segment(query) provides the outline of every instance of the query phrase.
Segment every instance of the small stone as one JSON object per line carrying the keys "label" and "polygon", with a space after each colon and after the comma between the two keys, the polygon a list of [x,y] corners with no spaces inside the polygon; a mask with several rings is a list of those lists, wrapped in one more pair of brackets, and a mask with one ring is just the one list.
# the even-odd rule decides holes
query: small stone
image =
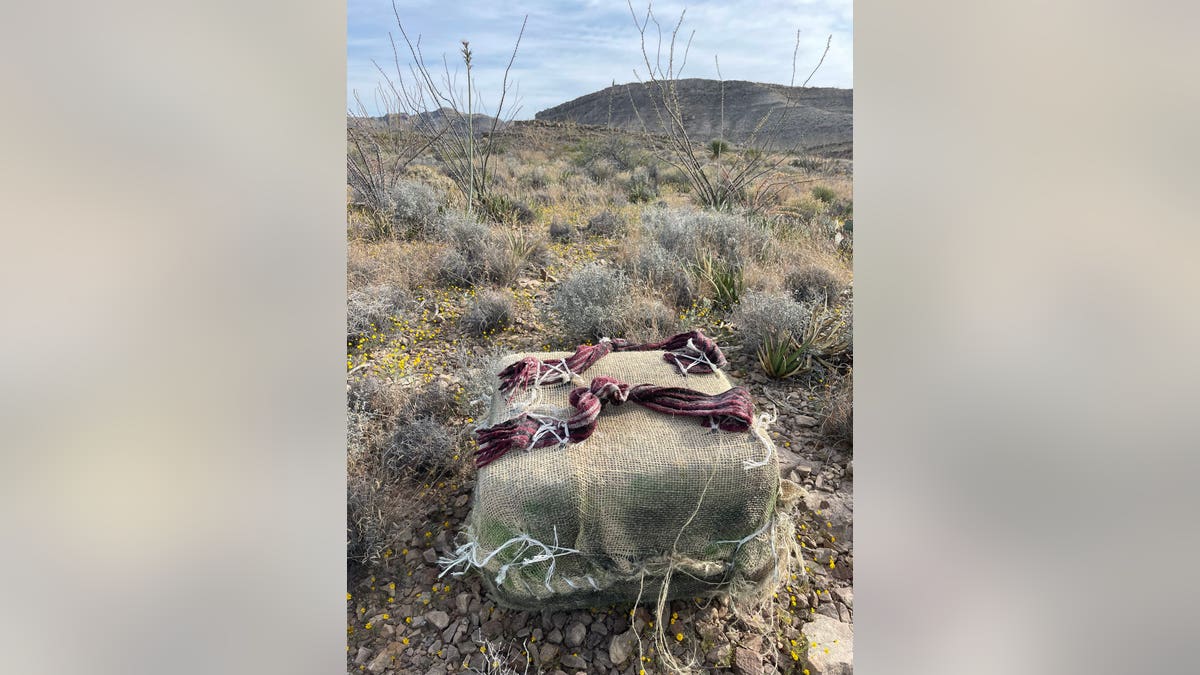
{"label": "small stone", "polygon": [[853,587],[841,587],[833,590],[833,594],[837,599],[848,607],[853,609]]}
{"label": "small stone", "polygon": [[[802,628],[802,633],[806,642],[811,643],[806,653],[811,675],[851,675],[853,671],[853,629],[851,625],[828,617],[817,616]],[[817,643],[816,647],[810,646],[813,642]]]}
{"label": "small stone", "polygon": [[563,636],[562,631],[557,628],[555,628],[548,634],[547,638],[548,642],[555,644],[561,644],[563,641]]}
{"label": "small stone", "polygon": [[551,661],[555,659],[561,649],[556,645],[547,643],[542,645],[539,652],[540,659],[543,664]]}
{"label": "small stone", "polygon": [[367,670],[376,674],[381,673],[392,666],[392,657],[397,656],[402,653],[405,647],[401,642],[391,642],[381,650],[370,662],[367,666]]}
{"label": "small stone", "polygon": [[604,621],[598,620],[593,622],[590,626],[590,631],[600,636],[604,636],[608,633],[608,629]]}
{"label": "small stone", "polygon": [[577,622],[573,622],[567,626],[565,635],[566,645],[572,647],[577,647],[582,645],[587,633],[587,628],[581,623]]}
{"label": "small stone", "polygon": [[424,551],[423,556],[424,561],[429,564],[436,564],[438,557],[438,555],[435,549],[429,548]]}
{"label": "small stone", "polygon": [[456,607],[459,614],[467,614],[472,596],[468,593],[459,593],[456,597]]}
{"label": "small stone", "polygon": [[575,654],[567,654],[562,657],[561,662],[564,666],[579,670],[585,670],[588,666],[587,661]]}
{"label": "small stone", "polygon": [[360,647],[357,652],[354,661],[355,665],[361,665],[365,663],[372,653],[371,649],[364,647]]}
{"label": "small stone", "polygon": [[727,643],[716,645],[705,655],[708,663],[718,667],[728,667],[729,665],[733,650],[732,644]]}
{"label": "small stone", "polygon": [[818,425],[819,421],[817,419],[810,416],[802,415],[795,415],[792,419],[797,426],[804,427],[812,427]]}
{"label": "small stone", "polygon": [[837,609],[835,605],[831,603],[824,603],[817,607],[817,614],[823,615],[839,621],[841,620]]}
{"label": "small stone", "polygon": [[484,638],[489,639],[499,638],[503,632],[503,625],[499,620],[493,619],[482,624],[481,631]]}
{"label": "small stone", "polygon": [[734,666],[737,672],[743,675],[762,675],[764,671],[761,658],[759,654],[753,650],[743,647],[738,647],[735,651],[734,662]]}
{"label": "small stone", "polygon": [[609,659],[615,665],[621,665],[631,656],[637,644],[638,639],[636,633],[630,630],[613,637],[609,647]]}
{"label": "small stone", "polygon": [[439,610],[435,610],[425,614],[426,619],[440,630],[447,628],[450,622],[449,616],[446,612]]}

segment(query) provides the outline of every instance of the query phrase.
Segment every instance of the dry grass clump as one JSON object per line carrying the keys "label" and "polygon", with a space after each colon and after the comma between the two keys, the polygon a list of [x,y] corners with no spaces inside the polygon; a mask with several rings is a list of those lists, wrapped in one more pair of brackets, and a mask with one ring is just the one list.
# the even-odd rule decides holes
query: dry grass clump
{"label": "dry grass clump", "polygon": [[371,333],[386,331],[389,327],[389,319],[403,310],[409,300],[408,293],[405,289],[388,285],[372,286],[350,292],[347,299],[347,340],[355,340]]}
{"label": "dry grass clump", "polygon": [[852,372],[848,372],[843,376],[838,378],[830,389],[829,396],[822,411],[820,432],[829,439],[836,442],[842,442],[852,446],[853,438],[853,391]]}
{"label": "dry grass clump", "polygon": [[635,297],[623,315],[621,337],[638,342],[656,341],[682,331],[678,313],[666,305],[658,298],[640,295]]}
{"label": "dry grass clump", "polygon": [[476,336],[488,336],[506,327],[510,324],[515,313],[515,304],[512,292],[505,290],[488,290],[476,295],[469,305],[461,320],[465,330]]}
{"label": "dry grass clump", "polygon": [[808,265],[791,272],[785,279],[784,284],[795,300],[802,303],[811,302],[824,302],[835,303],[845,286],[840,279],[827,269],[819,266]]}
{"label": "dry grass clump", "polygon": [[626,228],[626,224],[623,218],[611,210],[605,210],[589,218],[587,228],[590,233],[600,236],[614,238],[624,234]]}
{"label": "dry grass clump", "polygon": [[788,294],[749,291],[741,297],[732,318],[742,341],[742,353],[754,356],[762,345],[771,339],[785,338],[789,340],[801,336],[811,313]]}
{"label": "dry grass clump", "polygon": [[453,469],[455,462],[456,437],[449,432],[445,425],[431,417],[422,417],[399,423],[382,451],[380,460],[383,469],[394,476],[417,475],[434,475],[446,473]]}
{"label": "dry grass clump", "polygon": [[623,318],[631,303],[630,294],[630,283],[626,276],[618,270],[592,262],[574,272],[557,285],[553,292],[551,307],[554,322],[559,325],[565,338],[572,342],[594,341],[600,338],[619,334],[623,326]]}

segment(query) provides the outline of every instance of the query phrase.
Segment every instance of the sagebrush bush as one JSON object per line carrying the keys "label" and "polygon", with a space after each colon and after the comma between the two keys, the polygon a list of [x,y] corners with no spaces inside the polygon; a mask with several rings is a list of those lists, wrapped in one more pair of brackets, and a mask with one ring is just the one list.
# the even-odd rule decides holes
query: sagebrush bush
{"label": "sagebrush bush", "polygon": [[422,417],[399,423],[382,452],[381,466],[393,476],[426,475],[442,473],[452,469],[456,463],[453,459],[456,439],[446,428],[444,424],[431,417]]}
{"label": "sagebrush bush", "polygon": [[784,284],[795,300],[802,303],[813,302],[836,302],[845,285],[831,272],[823,267],[813,266],[806,266],[789,273],[785,279]]}
{"label": "sagebrush bush", "polygon": [[574,237],[574,231],[571,225],[554,219],[550,225],[549,230],[550,240],[561,243],[570,242]]}
{"label": "sagebrush bush", "polygon": [[742,352],[753,357],[768,338],[775,337],[795,338],[801,334],[810,316],[809,311],[786,294],[751,291],[742,295],[732,318],[742,342]]}
{"label": "sagebrush bush", "polygon": [[543,167],[538,164],[519,176],[519,183],[525,187],[534,190],[540,190],[550,185],[551,181],[549,172]]}
{"label": "sagebrush bush", "polygon": [[706,255],[714,255],[732,264],[742,265],[752,260],[762,259],[768,255],[771,245],[770,234],[766,229],[738,215],[717,212],[667,208],[653,208],[642,211],[642,227],[648,238],[656,239],[659,244],[689,264],[698,264]]}
{"label": "sagebrush bush", "polygon": [[626,226],[624,219],[610,210],[605,210],[590,218],[588,222],[588,231],[596,235],[613,238],[624,234]]}
{"label": "sagebrush bush", "polygon": [[390,318],[400,312],[405,306],[409,298],[406,290],[389,285],[379,285],[353,291],[348,294],[347,303],[347,336],[350,341],[375,332],[384,332],[390,328]]}
{"label": "sagebrush bush", "polygon": [[432,187],[418,181],[400,180],[385,190],[360,192],[353,197],[367,211],[369,227],[368,234],[370,238],[379,239],[396,236],[408,238],[423,236],[431,225],[437,220],[443,199],[439,192]]}
{"label": "sagebrush bush", "polygon": [[512,293],[508,291],[488,290],[476,295],[469,305],[461,320],[465,330],[472,334],[479,336],[490,334],[503,329],[511,323],[515,310],[515,305]]}
{"label": "sagebrush bush", "polygon": [[630,305],[630,282],[620,271],[593,262],[574,272],[560,282],[553,292],[551,307],[555,322],[561,327],[564,337],[569,341],[578,342],[594,340],[607,336],[617,335],[621,329],[623,316]]}
{"label": "sagebrush bush", "polygon": [[629,256],[626,261],[626,267],[635,278],[656,289],[672,302],[676,307],[683,308],[690,307],[697,299],[699,291],[697,281],[692,274],[688,263],[666,249],[654,239],[637,242],[634,246],[635,253]]}

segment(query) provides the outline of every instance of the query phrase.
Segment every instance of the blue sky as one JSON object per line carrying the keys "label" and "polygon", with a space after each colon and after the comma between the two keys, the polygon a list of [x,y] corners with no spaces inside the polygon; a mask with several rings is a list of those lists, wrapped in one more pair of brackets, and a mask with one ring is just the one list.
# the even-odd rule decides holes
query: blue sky
{"label": "blue sky", "polygon": [[[440,65],[442,54],[453,60],[462,39],[470,40],[475,56],[474,75],[484,102],[495,102],[504,65],[509,57],[524,14],[530,17],[511,76],[519,85],[520,108],[516,119],[531,119],[536,112],[608,86],[615,79],[618,84],[635,81],[634,69],[643,74],[639,37],[625,0],[491,0],[396,0],[396,6],[411,38],[419,34],[426,58]],[[788,83],[797,28],[802,32],[796,70],[798,85],[817,63],[828,35],[834,36],[830,53],[809,86],[852,87],[852,0],[748,0],[683,2],[660,0],[652,7],[667,31],[685,7],[687,11],[681,35],[696,31],[683,77],[715,78],[714,54],[719,56],[723,79]],[[347,106],[353,108],[353,92],[357,90],[371,113],[376,114],[372,93],[382,79],[371,60],[393,75],[395,68],[388,32],[396,37],[404,67],[409,60],[395,22],[391,0],[348,0],[347,70]],[[634,8],[644,15],[645,4],[634,1]]]}

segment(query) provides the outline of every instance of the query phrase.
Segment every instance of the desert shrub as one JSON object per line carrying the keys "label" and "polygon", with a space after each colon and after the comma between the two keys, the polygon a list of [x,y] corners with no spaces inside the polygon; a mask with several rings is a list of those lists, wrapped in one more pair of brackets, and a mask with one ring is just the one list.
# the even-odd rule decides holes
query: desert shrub
{"label": "desert shrub", "polygon": [[462,213],[454,212],[443,216],[435,235],[450,246],[436,261],[439,271],[439,278],[443,283],[468,287],[489,281],[505,285],[515,282],[526,270],[549,263],[550,252],[545,238],[510,230],[494,230]]}
{"label": "desert shrub", "polygon": [[732,318],[742,342],[742,352],[753,357],[769,338],[790,339],[799,336],[807,324],[810,312],[786,294],[751,291],[742,295]]}
{"label": "desert shrub", "polygon": [[382,484],[362,469],[350,465],[347,483],[347,558],[354,563],[365,564],[380,559],[387,544],[387,522],[384,516],[386,501]]}
{"label": "desert shrub", "polygon": [[431,417],[420,417],[398,424],[382,452],[380,461],[383,469],[393,476],[428,475],[446,472],[454,467],[455,438],[442,423]]}
{"label": "desert shrub", "polygon": [[678,192],[683,193],[687,193],[691,191],[692,187],[691,181],[684,172],[671,166],[670,168],[660,171],[659,180],[660,186],[669,186]]}
{"label": "desert shrub", "polygon": [[519,183],[524,187],[534,190],[539,190],[551,185],[550,173],[542,166],[536,165],[519,176]]}
{"label": "desert shrub", "polygon": [[837,193],[832,189],[826,186],[814,186],[811,191],[813,198],[826,204],[831,204],[837,200]]}
{"label": "desert shrub", "polygon": [[828,208],[826,203],[811,197],[788,200],[780,210],[781,213],[801,223],[810,223],[821,217],[827,216]]}
{"label": "desert shrub", "polygon": [[766,256],[770,250],[771,238],[767,230],[738,215],[708,211],[698,211],[685,209],[653,208],[644,210],[642,216],[642,226],[646,234],[681,259],[692,265],[699,263],[706,255],[714,255],[732,264],[740,265]]}
{"label": "desert shrub", "polygon": [[515,311],[515,304],[511,292],[504,291],[488,290],[475,296],[461,319],[464,328],[472,334],[482,336],[498,331],[509,325]]}
{"label": "desert shrub", "polygon": [[406,290],[389,285],[380,285],[350,292],[347,299],[347,339],[352,341],[375,332],[383,332],[390,328],[389,318],[401,311],[409,300]]}
{"label": "desert shrub", "polygon": [[646,153],[636,144],[626,139],[616,135],[610,135],[600,139],[585,141],[579,145],[579,153],[576,160],[579,165],[586,168],[595,175],[595,167],[602,164],[607,164],[610,170],[609,177],[618,171],[628,171],[645,162]]}
{"label": "desert shrub", "polygon": [[495,283],[502,285],[510,285],[516,282],[525,271],[547,264],[549,260],[549,249],[545,238],[513,230],[504,230],[499,235],[493,234],[493,243],[484,251],[488,278]]}
{"label": "desert shrub", "polygon": [[851,444],[853,440],[853,392],[852,373],[848,372],[837,380],[830,388],[828,397],[825,402],[821,412],[820,432],[827,438],[836,442],[844,442]]}
{"label": "desert shrub", "polygon": [[834,274],[825,268],[816,266],[806,266],[792,272],[785,278],[785,286],[797,302],[836,302],[844,286]]}
{"label": "desert shrub", "polygon": [[355,197],[367,213],[369,226],[367,234],[370,238],[381,239],[394,236],[407,237],[416,237],[424,235],[430,225],[436,221],[442,201],[441,195],[433,188],[417,181],[400,180],[383,191],[376,190],[364,192]]}
{"label": "desert shrub", "polygon": [[729,150],[730,146],[725,140],[715,139],[708,143],[707,148],[709,152],[710,158],[714,159],[718,158]]}
{"label": "desert shrub", "polygon": [[500,193],[492,192],[480,196],[479,205],[483,213],[497,222],[515,224],[528,224],[534,221],[535,215],[528,205],[516,199]]}
{"label": "desert shrub", "polygon": [[638,203],[649,202],[658,198],[659,194],[657,186],[651,179],[646,169],[642,168],[638,168],[632,174],[626,184],[626,193],[631,203]]}
{"label": "desert shrub", "polygon": [[598,158],[585,164],[585,167],[592,179],[597,182],[605,182],[612,179],[620,169],[618,165],[609,159],[602,158]]}
{"label": "desert shrub", "polygon": [[622,318],[630,303],[630,282],[620,271],[595,263],[591,263],[570,274],[554,290],[551,305],[555,321],[561,328],[565,338],[569,341],[579,342],[592,340],[618,333],[622,326]]}
{"label": "desert shrub", "polygon": [[656,298],[644,297],[636,297],[623,315],[621,336],[636,341],[655,341],[677,333],[681,330],[677,313]]}
{"label": "desert shrub", "polygon": [[655,288],[678,307],[682,308],[691,306],[698,296],[698,289],[696,281],[689,270],[687,263],[666,249],[654,239],[641,242],[635,248],[636,252],[626,260],[626,267],[631,274],[648,285]]}
{"label": "desert shrub", "polygon": [[611,210],[605,210],[589,219],[588,224],[588,231],[594,234],[606,237],[616,237],[625,233],[625,220]]}
{"label": "desert shrub", "polygon": [[571,241],[574,237],[574,232],[572,226],[555,219],[550,225],[549,230],[549,236],[552,241],[563,243]]}
{"label": "desert shrub", "polygon": [[823,172],[829,161],[816,156],[808,155],[792,159],[789,163],[791,166],[799,168],[811,173],[819,172]]}

